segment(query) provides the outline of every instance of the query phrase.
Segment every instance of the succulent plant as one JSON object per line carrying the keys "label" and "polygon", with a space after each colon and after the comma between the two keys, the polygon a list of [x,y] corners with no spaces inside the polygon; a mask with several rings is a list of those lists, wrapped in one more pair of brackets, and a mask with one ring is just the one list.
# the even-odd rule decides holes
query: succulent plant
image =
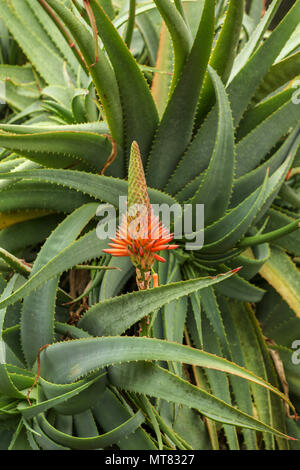
{"label": "succulent plant", "polygon": [[[80,450],[117,448],[122,450],[287,449],[299,447],[300,429],[293,417],[300,408],[298,349],[300,341],[300,233],[300,174],[299,41],[300,0],[296,1],[273,32],[269,27],[282,2],[273,0],[266,10],[264,1],[225,0],[159,0],[149,1],[73,0],[0,0],[0,73],[1,120],[0,125],[0,337],[0,447],[4,449]],[[154,223],[156,237],[134,243],[125,233],[133,204],[145,203],[147,216],[155,205],[171,209],[171,225],[165,228],[157,218]],[[107,218],[100,218],[99,206],[120,228],[111,242],[98,236],[107,227]],[[119,198],[128,196],[128,215],[119,214]],[[180,238],[175,230],[187,220],[191,223]],[[204,207],[200,227],[195,214],[199,206]]]}

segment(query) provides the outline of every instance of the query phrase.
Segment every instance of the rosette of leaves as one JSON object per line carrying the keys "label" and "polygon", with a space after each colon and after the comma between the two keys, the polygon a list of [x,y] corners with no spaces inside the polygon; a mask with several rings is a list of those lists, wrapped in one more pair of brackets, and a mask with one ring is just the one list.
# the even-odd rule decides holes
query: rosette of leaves
{"label": "rosette of leaves", "polygon": [[[271,33],[268,28],[282,1],[273,0],[265,12],[263,1],[255,1],[246,13],[244,1],[202,0],[193,1],[115,2],[108,0],[0,0],[0,17],[12,42],[22,50],[21,60],[0,64],[3,97],[9,110],[0,124],[0,217],[1,295],[0,428],[3,449],[102,449],[116,446],[120,449],[285,449],[297,447],[286,438],[287,434],[299,439],[299,429],[291,416],[295,411],[289,397],[299,409],[299,366],[292,363],[293,345],[300,332],[299,215],[299,115],[297,81],[300,72],[299,49],[299,0]],[[157,267],[161,287],[136,292],[131,261],[102,256],[108,240],[98,239],[96,211],[100,202],[118,208],[119,197],[128,195],[127,171],[130,146],[135,139],[140,147],[151,203],[191,205],[205,204],[204,243],[202,249],[186,250],[186,240],[175,240],[181,247],[167,257],[167,262]],[[151,316],[146,337],[140,336],[139,323],[147,315]],[[244,269],[233,275],[229,271],[241,265]],[[10,46],[1,40],[1,49]]]}

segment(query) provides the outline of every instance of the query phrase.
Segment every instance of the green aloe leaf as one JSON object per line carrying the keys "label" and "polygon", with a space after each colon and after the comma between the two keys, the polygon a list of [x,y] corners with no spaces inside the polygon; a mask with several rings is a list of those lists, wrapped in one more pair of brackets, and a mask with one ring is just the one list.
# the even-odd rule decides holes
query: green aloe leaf
{"label": "green aloe leaf", "polygon": [[[216,73],[210,68],[211,73],[216,95],[218,102],[198,132],[196,136],[175,169],[166,186],[166,190],[171,194],[176,194],[176,198],[181,201],[186,201],[194,196],[201,186],[204,176],[203,172],[206,170],[210,162],[210,158],[213,153],[220,159],[223,154],[222,144],[228,147],[227,149],[231,165],[228,165],[229,171],[229,177],[233,179],[233,169],[234,149],[229,147],[234,145],[233,139],[232,118],[230,107],[224,86]],[[222,184],[227,183],[224,177]],[[211,178],[214,172],[210,172]],[[224,157],[223,166],[226,161]],[[230,177],[230,169],[232,173]],[[231,184],[229,179],[229,187]],[[219,131],[219,137],[217,137]]]}
{"label": "green aloe leaf", "polygon": [[[1,0],[1,17],[5,22],[8,28],[12,33],[31,62],[48,84],[56,84],[65,82],[63,71],[63,60],[59,53],[53,51],[53,49],[31,30],[29,25],[15,12],[13,6],[9,4],[5,1]],[[45,62],[44,57],[48,57]]]}
{"label": "green aloe leaf", "polygon": [[277,62],[281,61],[282,59],[295,52],[299,46],[300,41],[299,40],[300,25],[298,25],[289,39],[284,47],[281,51],[276,61]]}
{"label": "green aloe leaf", "polygon": [[22,419],[21,419],[11,440],[8,450],[21,450],[23,449],[28,450],[32,450],[32,449],[27,438],[26,428],[25,427]]}
{"label": "green aloe leaf", "polygon": [[1,307],[15,302],[18,300],[23,298],[31,292],[44,284],[51,279],[74,266],[81,263],[101,256],[102,249],[107,248],[107,240],[101,240],[97,237],[96,228],[71,244],[59,253],[40,269],[22,286],[15,291],[10,297],[3,301]]}
{"label": "green aloe leaf", "polygon": [[[58,398],[62,398],[62,396],[76,390],[81,393],[77,393],[73,396],[70,396],[68,400],[62,400],[58,403],[52,403],[56,413],[65,416],[69,416],[85,411],[91,407],[93,403],[97,402],[100,397],[105,393],[107,382],[106,372],[101,371],[93,375],[87,379],[82,380],[73,384],[67,384],[61,385],[50,383],[41,378],[39,382],[41,384],[39,403],[45,403],[46,407],[45,397],[47,401]],[[87,382],[91,385],[87,388],[81,389],[82,384]]]}
{"label": "green aloe leaf", "polygon": [[86,411],[73,415],[73,420],[74,426],[76,430],[76,435],[79,437],[96,437],[98,434],[98,432],[96,424],[92,414],[91,410],[86,410]]}
{"label": "green aloe leaf", "polygon": [[[43,8],[38,1],[26,0],[27,4],[33,12],[38,22],[45,27],[46,25],[46,33],[48,37],[50,37],[51,41],[55,46],[56,52],[58,52],[64,57],[68,64],[75,77],[78,73],[79,63],[78,58],[73,55],[72,49],[66,39],[58,28],[49,18],[47,14]],[[81,69],[81,75],[82,79],[86,79],[86,75],[84,73]],[[21,15],[24,9],[21,6]],[[19,3],[18,0],[14,3]]]}
{"label": "green aloe leaf", "polygon": [[[25,181],[23,182],[18,182],[1,192],[0,207],[1,212],[6,213],[11,211],[30,210],[40,209],[45,211],[45,215],[52,211],[59,212],[71,212],[78,207],[88,202],[92,202],[94,199],[73,190],[67,188],[53,187],[49,187],[49,184],[30,182]],[[14,174],[10,175],[15,178]],[[40,216],[44,214],[36,214]]]}
{"label": "green aloe leaf", "polygon": [[273,64],[278,55],[298,24],[298,18],[300,14],[300,3],[296,2],[294,5],[270,36],[251,57],[245,65],[233,79],[228,88],[228,92],[230,99],[235,124],[238,124],[257,88]]}
{"label": "green aloe leaf", "polygon": [[[225,20],[215,45],[208,64],[214,69],[221,78],[224,84],[226,84],[231,72],[236,54],[237,47],[239,43],[243,17],[244,16],[245,4],[244,0],[237,2],[235,0],[231,0],[228,4]],[[214,103],[214,99],[215,95],[214,91],[214,87],[208,74],[206,72],[206,75],[202,90],[198,107],[197,116],[195,120],[195,127],[199,129],[199,123],[202,117],[206,115],[210,108]]]}
{"label": "green aloe leaf", "polygon": [[[55,46],[51,39],[42,25],[38,20],[30,6],[29,2],[26,0],[21,3],[16,0],[10,0],[10,7],[14,13],[15,16],[20,18],[31,31],[37,37],[50,49],[51,49],[54,54],[58,54]],[[48,19],[47,23],[50,21]]]}
{"label": "green aloe leaf", "polygon": [[[106,433],[120,426],[125,421],[126,421],[133,416],[133,412],[127,403],[121,402],[118,396],[112,392],[108,387],[101,398],[101,403],[98,401],[93,408],[93,416],[95,420]],[[156,447],[153,441],[145,430],[140,426],[134,433],[119,440],[118,447],[122,450],[156,450]]]}
{"label": "green aloe leaf", "polygon": [[176,164],[189,143],[192,133],[194,117],[199,96],[209,58],[213,40],[214,22],[214,6],[212,0],[206,0],[196,37],[189,55],[169,101],[157,131],[148,162],[147,179],[150,186],[154,186],[160,189],[164,187],[172,171],[176,168]]}
{"label": "green aloe leaf", "polygon": [[135,25],[135,16],[136,4],[136,0],[130,0],[129,5],[129,12],[127,25],[125,34],[124,41],[129,49],[131,44],[134,29]]}
{"label": "green aloe leaf", "polygon": [[15,253],[33,244],[41,243],[51,232],[56,226],[61,219],[61,216],[54,214],[27,221],[18,223],[10,227],[5,228],[0,231],[0,246],[10,252]]}
{"label": "green aloe leaf", "polygon": [[209,225],[215,221],[223,217],[228,207],[233,185],[235,160],[234,131],[230,107],[222,81],[209,65],[209,72],[213,82],[218,101],[219,113],[218,128],[214,150],[211,160],[202,180],[200,187],[190,201],[193,204],[201,203],[205,205],[205,224]]}
{"label": "green aloe leaf", "polygon": [[264,290],[252,284],[238,275],[234,279],[225,281],[224,285],[216,286],[216,292],[225,296],[235,299],[248,302],[259,302],[262,298],[265,292]]}
{"label": "green aloe leaf", "polygon": [[[248,347],[243,349],[243,353],[245,358],[245,366],[249,369],[263,377],[267,380],[272,380],[268,373],[271,373],[270,362],[270,357],[267,361],[268,354],[266,346],[258,326],[250,309],[235,302],[230,302],[229,306],[232,318],[239,337],[242,344],[246,342]],[[269,392],[261,388],[251,384],[252,392],[259,419],[270,425],[276,424],[281,430],[283,425],[283,433],[285,428],[280,417],[277,421],[274,402],[272,403],[272,397]],[[274,449],[274,444],[271,437],[265,435],[266,443],[268,448]],[[281,405],[279,401],[279,408],[277,412],[281,417],[282,413]],[[258,354],[261,360],[256,360]],[[242,318],[240,315],[242,307]],[[273,372],[273,381],[274,379],[274,370]]]}
{"label": "green aloe leaf", "polygon": [[171,88],[174,87],[180,75],[192,47],[192,39],[191,34],[183,18],[177,9],[176,6],[167,0],[154,0],[156,5],[166,24],[172,39],[174,54],[174,73]]}
{"label": "green aloe leaf", "polygon": [[165,110],[167,103],[169,95],[169,91],[172,75],[172,70],[173,64],[172,60],[173,56],[171,40],[170,36],[165,23],[162,23],[159,41],[159,45],[157,53],[156,65],[156,69],[164,71],[168,73],[160,73],[156,72],[153,77],[152,85],[151,90],[160,118],[161,118]]}
{"label": "green aloe leaf", "polygon": [[231,75],[229,80],[230,82],[245,65],[248,61],[257,48],[263,36],[276,12],[281,4],[281,0],[274,0],[271,4],[263,17],[252,33],[249,39],[244,46],[237,56],[234,63]]}
{"label": "green aloe leaf", "polygon": [[240,239],[247,230],[252,222],[259,208],[263,202],[266,190],[266,181],[264,185],[253,193],[237,207],[231,210],[221,219],[205,229],[204,236],[205,234],[205,244],[200,254],[212,252],[212,253],[219,252],[224,249],[228,250],[236,244],[231,242],[235,239]]}
{"label": "green aloe leaf", "polygon": [[241,140],[239,142],[236,147],[237,157],[237,177],[240,177],[254,169],[272,149],[280,139],[282,137],[288,134],[289,130],[292,128],[299,128],[300,119],[298,110],[296,105],[290,100],[278,109],[271,115],[248,134]]}
{"label": "green aloe leaf", "polygon": [[[216,96],[223,99],[215,106],[206,119],[178,164],[177,167],[169,179],[165,189],[171,194],[176,194],[177,199],[181,201],[186,201],[193,197],[201,184],[203,177],[203,173],[207,168],[210,162],[210,158],[216,148],[218,127],[222,126],[223,133],[228,139],[229,143],[232,131],[228,128],[232,125],[232,120],[230,108],[228,104],[228,98],[224,91],[223,85],[216,79],[214,86],[218,86]],[[222,122],[223,112],[227,112],[229,122]],[[222,142],[220,139],[220,147]]]}
{"label": "green aloe leaf", "polygon": [[26,109],[36,110],[40,110],[40,103],[36,101],[39,97],[39,93],[36,87],[29,86],[23,85],[25,86],[14,85],[14,82],[7,81],[3,87],[3,81],[0,92],[0,99],[4,102],[8,104],[15,111],[20,111]]}
{"label": "green aloe leaf", "polygon": [[41,428],[46,434],[49,437],[61,445],[66,446],[72,449],[81,450],[88,450],[108,447],[116,443],[123,438],[137,430],[144,420],[143,412],[139,411],[137,413],[119,426],[111,431],[96,437],[89,437],[83,438],[71,436],[65,433],[60,431],[51,425],[43,413],[36,418]]}
{"label": "green aloe leaf", "polygon": [[280,248],[275,246],[271,248],[271,255],[267,263],[261,268],[260,272],[261,276],[267,280],[270,285],[279,292],[283,299],[287,302],[291,309],[295,312],[297,316],[300,316],[300,289],[299,287],[300,275],[299,271],[288,255]]}
{"label": "green aloe leaf", "polygon": [[228,263],[229,266],[239,264],[237,265],[243,266],[243,270],[241,272],[241,276],[246,280],[251,280],[258,272],[263,265],[268,259],[270,255],[269,245],[266,243],[251,247],[253,249],[248,249],[242,254],[238,256],[232,261]]}
{"label": "green aloe leaf", "polygon": [[[215,292],[213,288],[210,287],[195,295],[200,305],[200,309],[194,308],[193,311],[195,325],[199,324],[200,327],[194,329],[190,332],[195,343],[199,348],[203,348],[203,338],[202,309],[203,309],[215,333],[218,337],[225,355],[228,350],[228,341],[226,336],[222,319]],[[195,342],[195,335],[197,339]],[[199,309],[200,311],[200,316],[199,313]]]}
{"label": "green aloe leaf", "polygon": [[0,80],[6,80],[8,79],[16,85],[21,85],[25,84],[29,85],[36,85],[36,79],[32,68],[30,64],[23,65],[23,66],[18,65],[0,64]]}
{"label": "green aloe leaf", "polygon": [[263,12],[264,6],[264,2],[263,0],[259,0],[255,2],[252,2],[250,7],[249,14],[250,17],[253,21],[256,26],[260,21]]}
{"label": "green aloe leaf", "polygon": [[259,101],[261,100],[271,93],[275,91],[284,85],[289,81],[300,75],[300,52],[296,52],[296,53],[278,62],[273,65],[260,86],[255,95],[255,99]]}
{"label": "green aloe leaf", "polygon": [[48,409],[66,402],[72,398],[80,394],[84,391],[91,387],[95,382],[99,380],[99,375],[97,377],[91,380],[85,381],[81,381],[81,383],[76,383],[76,386],[69,387],[69,390],[65,391],[59,395],[52,397],[48,399],[29,406],[23,402],[19,404],[18,408],[22,415],[26,419],[30,419],[39,414],[47,411]]}
{"label": "green aloe leaf", "polygon": [[120,293],[125,284],[134,273],[134,267],[132,264],[130,259],[126,257],[122,258],[111,257],[107,267],[118,268],[118,270],[110,271],[106,271],[104,275],[102,280],[101,285],[99,296],[99,300],[103,301],[104,300],[112,297]]}
{"label": "green aloe leaf", "polygon": [[[263,380],[246,370],[224,359],[196,349],[163,340],[141,337],[116,336],[114,337],[107,337],[75,340],[68,342],[56,343],[49,346],[41,354],[41,376],[49,381],[57,383],[71,383],[95,370],[117,363],[141,360],[151,360],[176,361],[211,368],[242,377],[266,388],[290,403],[284,394]],[[57,359],[63,355],[64,361]]]}
{"label": "green aloe leaf", "polygon": [[58,444],[47,436],[43,430],[42,430],[37,422],[36,418],[34,418],[33,421],[33,428],[35,432],[34,437],[31,434],[31,441],[33,441],[31,444],[34,450],[36,447],[40,448],[43,450],[69,450],[69,448]]}
{"label": "green aloe leaf", "polygon": [[[224,401],[230,405],[233,405],[233,399],[231,395],[229,377],[225,374],[217,371],[206,369],[204,373],[207,379],[209,389],[214,396]],[[202,318],[203,330],[205,331],[203,348],[207,351],[218,356],[224,355],[221,346],[221,338],[217,336],[214,329],[208,320],[206,313],[207,309],[201,313]],[[224,426],[224,431],[229,449],[232,450],[239,450],[240,447],[238,442],[237,429],[231,426],[226,424]],[[225,356],[229,355],[229,351],[225,350]],[[225,339],[223,339],[223,344],[225,343]]]}
{"label": "green aloe leaf", "polygon": [[[44,124],[40,125],[37,124],[33,125],[29,125],[0,123],[0,129],[6,133],[17,134],[37,134],[47,132],[53,132],[66,131],[72,133],[80,131],[83,132],[100,134],[100,135],[110,133],[106,122],[102,121],[97,121],[95,122],[90,122],[78,124],[64,125],[57,125],[53,122],[49,123],[45,126]],[[51,93],[53,93],[53,89],[57,89],[59,87],[47,87],[47,90],[52,90]],[[66,99],[64,96],[59,99]],[[71,95],[73,97],[73,91]]]}
{"label": "green aloe leaf", "polygon": [[117,386],[126,390],[132,390],[141,393],[186,405],[198,409],[201,413],[210,418],[227,424],[243,426],[254,429],[264,430],[285,436],[278,431],[227,404],[224,401],[213,396],[201,389],[187,382],[154,364],[145,363],[139,364],[131,364],[118,366],[114,366],[109,369],[109,377],[112,383]]}
{"label": "green aloe leaf", "polygon": [[105,46],[107,52],[114,68],[119,87],[122,104],[124,123],[125,142],[129,151],[132,141],[136,140],[139,144],[144,163],[150,147],[154,133],[158,123],[158,114],[149,88],[136,62],[123,41],[105,13],[98,0],[91,0],[90,3],[94,14],[99,34]]}
{"label": "green aloe leaf", "polygon": [[[76,190],[95,198],[109,203],[119,208],[119,196],[127,196],[128,190],[128,182],[124,180],[105,176],[86,173],[81,171],[67,170],[36,170],[33,172],[29,171],[18,172],[18,178],[27,179],[38,181],[43,181],[49,184],[62,185]],[[176,200],[167,194],[154,189],[149,188],[148,190],[151,202],[154,204],[160,204],[165,203],[169,205],[176,203]],[[0,174],[0,179],[11,179],[16,177],[14,173]]]}
{"label": "green aloe leaf", "polygon": [[86,132],[72,132],[61,129],[54,132],[47,130],[41,133],[15,134],[0,132],[0,145],[6,148],[14,151],[34,161],[49,167],[60,168],[71,165],[75,163],[84,163],[88,168],[99,171],[103,168],[111,152],[111,144],[108,138],[97,134]]}
{"label": "green aloe leaf", "polygon": [[[263,334],[270,338],[278,344],[290,349],[295,339],[295,332],[299,331],[300,319],[296,316],[295,312],[291,309],[278,292],[269,285],[267,292],[262,302],[258,305],[257,316],[262,328]],[[295,350],[295,355],[297,358],[297,353]]]}
{"label": "green aloe leaf", "polygon": [[273,241],[291,233],[291,232],[298,231],[300,222],[300,219],[297,220],[283,227],[273,231],[262,234],[255,235],[251,237],[246,237],[238,246],[253,246],[264,243]]}
{"label": "green aloe leaf", "polygon": [[250,171],[244,173],[241,167],[251,167],[251,159],[244,154],[243,160],[239,160],[239,172],[244,174],[235,180],[231,202],[231,205],[234,207],[242,201],[259,186],[263,181],[268,168],[270,176],[289,158],[293,159],[294,158],[300,143],[300,129],[296,129],[284,142],[278,150],[278,151],[274,153],[272,157],[267,160],[258,167]]}
{"label": "green aloe leaf", "polygon": [[[49,281],[39,289],[25,298],[22,309],[21,320],[21,340],[22,348],[27,364],[31,367],[36,359],[38,353],[41,347],[45,345],[53,342],[54,324],[54,312],[59,279],[57,275],[55,278]],[[40,251],[32,267],[29,280],[44,266],[60,252],[70,245],[78,236],[86,225],[95,215],[97,208],[97,203],[91,203],[80,207],[65,219],[51,234]]]}
{"label": "green aloe leaf", "polygon": [[[152,325],[151,336],[179,343],[183,343],[185,322],[187,316],[188,306],[188,299],[185,297],[181,297],[180,299],[164,304],[158,311],[154,311],[149,320]],[[179,262],[173,254],[167,252],[165,257],[166,261],[165,263],[156,263],[155,270],[157,269],[159,281],[161,285],[167,285],[177,283],[183,280]],[[173,362],[168,365],[170,370],[180,376],[182,375],[182,365],[175,362]],[[200,276],[194,276],[195,278]]]}
{"label": "green aloe leaf", "polygon": [[274,174],[269,178],[265,177],[265,181],[263,185],[253,193],[239,205],[232,209],[221,219],[206,229],[205,234],[206,243],[202,250],[204,253],[217,252],[220,250],[227,250],[232,247],[242,238],[259,213],[265,213],[276,196],[286,176],[288,170],[291,164],[291,160],[289,157]]}
{"label": "green aloe leaf", "polygon": [[299,194],[297,190],[292,188],[291,186],[286,183],[284,183],[281,188],[280,191],[280,195],[282,199],[296,208],[300,208],[300,198]]}
{"label": "green aloe leaf", "polygon": [[[260,325],[254,313],[253,308],[249,307],[249,317],[256,335],[262,354],[265,365],[266,371],[267,376],[269,381],[273,384],[278,387],[279,385],[280,379],[271,355],[270,350],[267,345]],[[283,408],[283,404],[280,399],[271,394],[270,397],[270,412],[272,425],[277,428],[285,432],[287,428],[286,423],[286,419],[284,415]],[[280,450],[286,450],[290,449],[289,444],[286,440],[282,439],[276,437],[277,445]],[[288,410],[285,408],[285,412]]]}
{"label": "green aloe leaf", "polygon": [[0,248],[0,258],[1,258],[16,272],[22,275],[27,276],[30,272],[31,271],[30,267],[26,265],[19,259],[10,253],[6,250],[2,248]]}
{"label": "green aloe leaf", "polygon": [[[266,227],[266,232],[272,232],[273,230],[280,229],[290,224],[295,222],[295,218],[291,215],[287,215],[279,211],[278,209],[272,208],[268,213],[268,223]],[[296,256],[300,257],[300,236],[299,230],[293,232],[289,234],[286,234],[282,237],[274,242],[274,244],[288,251]]]}
{"label": "green aloe leaf", "polygon": [[114,72],[104,52],[98,47],[98,55],[99,59],[95,65],[95,51],[90,46],[93,42],[92,35],[80,20],[74,15],[70,9],[60,2],[51,0],[47,0],[47,4],[52,8],[67,27],[77,43],[85,61],[94,83],[104,109],[106,117],[113,139],[121,146],[123,142],[123,133],[122,110],[117,82]]}
{"label": "green aloe leaf", "polygon": [[[0,390],[2,395],[15,398],[23,399],[24,397],[22,393],[18,389],[14,383],[9,373],[8,368],[5,361],[6,357],[6,346],[4,340],[2,339],[3,333],[3,328],[6,312],[7,314],[7,308],[1,308],[0,311],[0,360]],[[1,300],[7,298],[11,293],[14,287],[17,280],[18,275],[14,275],[9,282],[5,288],[1,296]]]}
{"label": "green aloe leaf", "polygon": [[229,273],[214,279],[208,278],[200,278],[187,281],[176,282],[144,291],[135,292],[110,299],[93,306],[89,310],[80,321],[79,326],[95,336],[122,334],[131,326],[145,316],[168,303],[178,299],[191,293],[223,281],[234,273]]}
{"label": "green aloe leaf", "polygon": [[[218,297],[218,301],[221,311],[226,333],[230,346],[230,359],[241,366],[245,367],[244,348],[235,326],[227,303],[224,297]],[[253,412],[253,404],[251,392],[251,387],[249,382],[246,382],[237,377],[230,376],[229,380],[232,386],[236,404],[237,404],[238,408],[251,415]],[[247,449],[257,450],[258,448],[257,437],[253,431],[243,430],[243,433],[247,447]]]}
{"label": "green aloe leaf", "polygon": [[278,108],[280,108],[290,100],[295,90],[291,88],[287,88],[255,105],[250,107],[246,112],[237,130],[237,141],[239,141],[245,137],[264,121],[276,112]]}
{"label": "green aloe leaf", "polygon": [[135,18],[136,25],[144,39],[148,51],[149,57],[149,65],[155,67],[157,54],[159,43],[159,34],[155,26],[155,21],[152,19],[150,14],[145,14],[139,16]]}
{"label": "green aloe leaf", "polygon": [[[173,57],[173,50],[170,35],[165,23],[162,23],[160,33],[155,65],[155,71],[152,82],[151,90],[158,112],[160,118],[161,118],[165,110],[168,101],[170,85],[172,77],[173,63],[172,59]],[[162,70],[165,73],[161,73]]]}

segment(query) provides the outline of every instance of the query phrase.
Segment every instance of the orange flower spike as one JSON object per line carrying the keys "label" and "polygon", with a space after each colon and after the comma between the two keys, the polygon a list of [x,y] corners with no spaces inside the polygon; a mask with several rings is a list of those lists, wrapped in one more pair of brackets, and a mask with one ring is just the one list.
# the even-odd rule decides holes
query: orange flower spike
{"label": "orange flower spike", "polygon": [[[136,279],[139,289],[149,289],[151,282],[151,269],[155,260],[165,262],[164,258],[157,254],[158,251],[176,249],[179,245],[168,245],[169,242],[173,240],[173,236],[161,223],[158,217],[154,216],[150,203],[144,171],[138,144],[134,141],[132,144],[129,164],[128,181],[128,210],[126,215],[123,215],[121,223],[114,238],[111,238],[110,249],[102,250],[114,256],[129,256],[133,264],[136,268]],[[158,280],[153,278],[154,287]]]}

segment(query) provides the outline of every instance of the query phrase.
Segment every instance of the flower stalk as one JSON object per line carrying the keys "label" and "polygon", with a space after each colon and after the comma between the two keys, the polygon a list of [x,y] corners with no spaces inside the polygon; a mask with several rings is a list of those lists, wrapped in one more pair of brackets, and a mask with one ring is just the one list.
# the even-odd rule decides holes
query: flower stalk
{"label": "flower stalk", "polygon": [[161,223],[158,216],[155,216],[150,203],[144,171],[138,144],[135,140],[132,144],[129,164],[128,183],[128,208],[126,214],[123,214],[121,223],[117,231],[115,238],[111,238],[110,248],[103,251],[114,256],[129,256],[136,269],[136,280],[138,288],[142,290],[150,288],[151,284],[151,279],[153,279],[153,287],[158,287],[158,276],[156,273],[152,276],[152,272],[154,261],[165,262],[165,260],[159,253],[160,251],[176,249],[179,245],[169,244],[173,239],[173,235]]}

